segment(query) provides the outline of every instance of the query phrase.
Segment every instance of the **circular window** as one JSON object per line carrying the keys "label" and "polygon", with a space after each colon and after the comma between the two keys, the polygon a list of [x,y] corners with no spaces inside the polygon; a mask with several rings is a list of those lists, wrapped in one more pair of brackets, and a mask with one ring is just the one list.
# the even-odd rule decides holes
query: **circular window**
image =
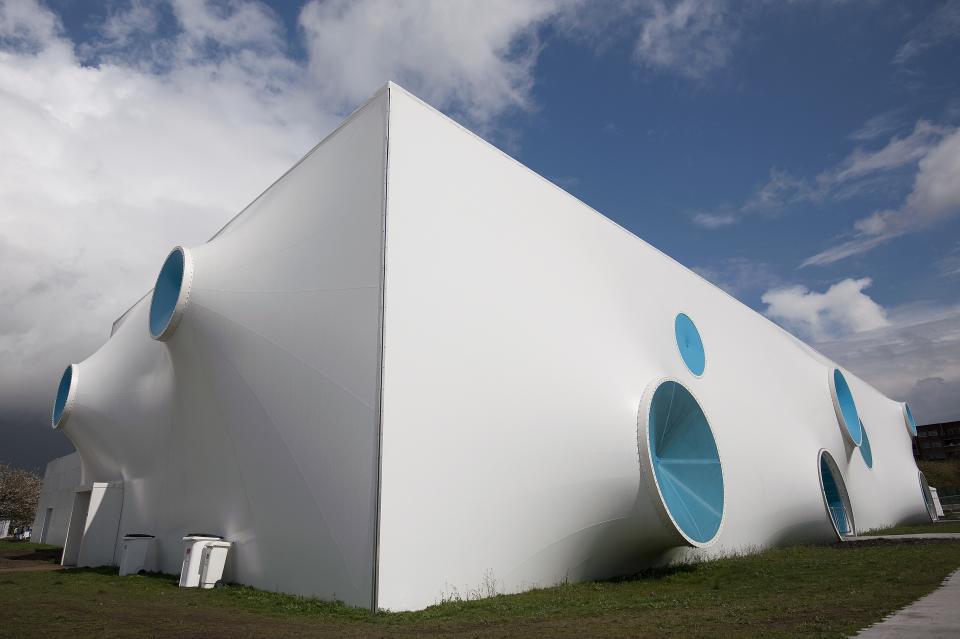
{"label": "circular window", "polygon": [[59,384],[52,415],[52,425],[54,429],[60,428],[67,420],[71,412],[76,399],[77,391],[77,380],[76,367],[72,364],[65,369]]}
{"label": "circular window", "polygon": [[926,509],[929,517],[932,521],[936,521],[938,517],[935,504],[931,490],[927,481],[923,473],[919,471],[919,477],[920,485]]}
{"label": "circular window", "polygon": [[872,450],[867,432],[861,420],[860,424],[862,436],[862,440],[859,449],[863,459],[868,468],[872,468],[873,464]]}
{"label": "circular window", "polygon": [[915,437],[917,436],[917,425],[911,410],[908,404],[905,401],[902,405],[903,409],[902,410],[906,426],[911,435]]}
{"label": "circular window", "polygon": [[682,359],[689,370],[697,377],[703,374],[705,367],[705,352],[699,332],[694,323],[685,313],[679,313],[675,319],[675,337]]}
{"label": "circular window", "polygon": [[706,546],[715,539],[720,529],[724,514],[724,486],[721,461],[712,430],[702,409],[691,393],[681,384],[671,379],[653,383],[645,394],[638,427],[641,467],[649,487],[655,487],[658,508],[665,521],[669,521],[685,543],[694,546]]}
{"label": "circular window", "polygon": [[855,528],[852,510],[849,499],[840,471],[831,455],[823,449],[820,454],[819,469],[821,489],[829,518],[838,536],[843,537],[855,535]]}
{"label": "circular window", "polygon": [[841,426],[841,430],[847,439],[855,446],[860,446],[862,439],[861,425],[852,393],[842,373],[837,369],[833,369],[829,376],[829,381],[831,393],[837,418]]}
{"label": "circular window", "polygon": [[149,318],[151,336],[155,339],[165,341],[172,335],[181,319],[189,298],[193,269],[190,253],[182,247],[177,246],[167,257],[158,276],[151,300]]}

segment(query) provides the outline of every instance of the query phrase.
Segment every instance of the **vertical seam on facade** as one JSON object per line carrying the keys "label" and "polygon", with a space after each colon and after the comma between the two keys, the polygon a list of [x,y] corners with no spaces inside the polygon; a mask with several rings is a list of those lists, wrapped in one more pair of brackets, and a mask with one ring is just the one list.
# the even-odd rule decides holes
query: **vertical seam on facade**
{"label": "vertical seam on facade", "polygon": [[120,559],[117,552],[120,539],[120,531],[123,520],[124,495],[124,480],[119,480],[119,487],[121,492],[120,499],[120,510],[117,521],[117,531],[114,540],[114,546],[113,561],[118,562],[115,564],[119,567]]}
{"label": "vertical seam on facade", "polygon": [[377,384],[375,464],[375,491],[373,545],[371,613],[375,615],[378,609],[380,537],[382,466],[383,416],[384,331],[385,317],[386,225],[388,202],[390,125],[391,115],[391,87],[388,82],[386,89],[386,102],[384,132],[383,189],[381,219],[379,290],[379,300],[378,309],[379,315],[377,361]]}

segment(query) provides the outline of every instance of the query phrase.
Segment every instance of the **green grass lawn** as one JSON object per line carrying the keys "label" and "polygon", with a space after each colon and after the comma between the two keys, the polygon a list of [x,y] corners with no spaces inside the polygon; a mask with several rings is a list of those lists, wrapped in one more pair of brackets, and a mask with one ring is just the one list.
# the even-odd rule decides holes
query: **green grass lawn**
{"label": "green grass lawn", "polygon": [[929,484],[941,491],[942,495],[954,494],[960,491],[960,459],[950,459],[952,460],[934,461],[922,461],[918,462],[918,467],[924,474]]}
{"label": "green grass lawn", "polygon": [[14,568],[21,568],[40,565],[47,566],[59,564],[60,549],[55,546],[8,540],[0,540],[0,572]]}
{"label": "green grass lawn", "polygon": [[929,523],[913,525],[904,525],[881,529],[860,532],[861,535],[890,535],[913,534],[936,533],[960,533],[960,521],[939,521]]}
{"label": "green grass lawn", "polygon": [[0,608],[6,636],[84,637],[89,636],[130,637],[156,636],[207,637],[269,636],[273,637],[328,636],[332,637],[463,636],[571,637],[594,636],[671,637],[761,636],[776,637],[844,637],[935,589],[948,574],[960,566],[960,542],[914,544],[883,543],[867,546],[843,545],[778,549],[754,555],[654,571],[624,580],[570,584],[474,601],[449,601],[418,612],[378,614],[313,599],[274,594],[234,585],[214,590],[178,589],[176,578],[160,575],[117,577],[116,568],[34,572],[0,571]]}

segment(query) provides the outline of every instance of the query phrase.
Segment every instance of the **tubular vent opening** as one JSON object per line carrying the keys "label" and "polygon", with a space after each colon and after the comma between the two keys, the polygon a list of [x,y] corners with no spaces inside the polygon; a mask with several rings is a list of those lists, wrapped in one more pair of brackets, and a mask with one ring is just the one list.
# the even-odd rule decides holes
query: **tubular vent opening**
{"label": "tubular vent opening", "polygon": [[646,439],[653,476],[663,507],[678,531],[690,545],[701,546],[714,540],[720,529],[724,513],[724,486],[721,462],[713,433],[704,412],[692,394],[678,382],[668,380],[658,385],[651,399],[647,418]]}
{"label": "tubular vent opening", "polygon": [[831,455],[825,451],[821,451],[819,463],[821,489],[830,519],[839,537],[851,536],[855,534],[855,528],[849,498],[839,469]]}
{"label": "tubular vent opening", "polygon": [[62,376],[59,384],[52,415],[52,427],[56,429],[61,427],[66,421],[71,411],[76,394],[76,376],[74,370],[75,366],[71,364],[65,370]]}
{"label": "tubular vent opening", "polygon": [[861,425],[862,439],[859,449],[863,459],[868,468],[873,468],[873,459],[871,446],[867,431],[863,425],[862,420],[859,425]]}
{"label": "tubular vent opening", "polygon": [[829,377],[831,393],[836,414],[842,432],[853,446],[860,446],[862,439],[861,425],[853,395],[842,373],[838,369],[834,369]]}
{"label": "tubular vent opening", "polygon": [[150,335],[155,339],[165,341],[172,335],[180,321],[188,301],[192,276],[192,260],[187,250],[178,246],[167,257],[158,276],[151,300],[149,318]]}
{"label": "tubular vent opening", "polygon": [[903,407],[903,412],[905,424],[908,430],[913,437],[917,437],[917,425],[911,410],[908,404],[904,402]]}
{"label": "tubular vent opening", "polygon": [[705,350],[699,332],[694,323],[686,314],[681,313],[676,316],[675,323],[675,337],[682,359],[689,370],[696,376],[702,375],[705,369]]}

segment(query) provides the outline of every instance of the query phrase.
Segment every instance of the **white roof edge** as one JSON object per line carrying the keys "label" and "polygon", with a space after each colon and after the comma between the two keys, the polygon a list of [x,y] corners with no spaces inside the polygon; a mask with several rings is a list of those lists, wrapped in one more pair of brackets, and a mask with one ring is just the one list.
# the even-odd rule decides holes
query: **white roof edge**
{"label": "white roof edge", "polygon": [[[395,83],[387,82],[370,97],[355,109],[298,160],[265,188],[242,209],[232,217],[213,235],[208,239],[206,243],[210,242],[218,236],[238,219],[255,203],[274,186],[308,158],[329,139],[354,120],[358,114],[382,96],[392,87],[399,88]],[[150,293],[151,289],[124,311],[114,320],[111,337],[126,315]]]}
{"label": "white roof edge", "polygon": [[510,160],[560,192],[579,203],[608,223],[650,248],[687,271],[738,304],[744,307],[784,333],[788,338],[808,349],[834,367],[842,369],[869,386],[881,395],[892,401],[900,401],[889,397],[874,386],[839,363],[826,356],[815,348],[740,300],[722,288],[711,282],[698,273],[643,239],[628,229],[581,200],[558,185],[488,141],[394,82],[390,81],[386,86],[397,90],[437,114]]}
{"label": "white roof edge", "polygon": [[211,241],[218,236],[240,217],[269,190],[318,150],[324,143],[353,121],[362,111],[386,93],[392,83],[388,82],[374,93],[374,94],[355,109],[339,124],[317,143],[295,163],[280,176],[274,180],[258,195],[218,230],[207,242]]}

